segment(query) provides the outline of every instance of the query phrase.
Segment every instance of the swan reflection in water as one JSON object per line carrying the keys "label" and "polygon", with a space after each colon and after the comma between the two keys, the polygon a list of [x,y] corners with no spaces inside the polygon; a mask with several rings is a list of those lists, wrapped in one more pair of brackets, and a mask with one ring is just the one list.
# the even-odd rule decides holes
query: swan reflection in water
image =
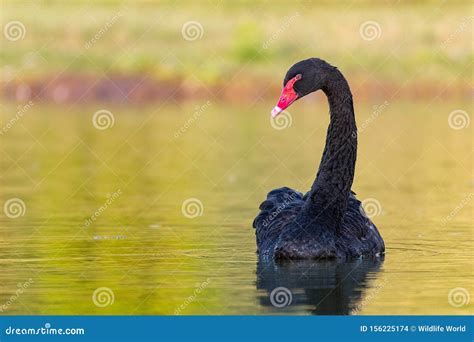
{"label": "swan reflection in water", "polygon": [[377,276],[383,263],[383,258],[360,259],[347,262],[335,261],[318,262],[309,260],[280,262],[257,262],[257,289],[266,291],[260,298],[261,305],[270,308],[276,313],[301,312],[302,307],[314,315],[347,315],[355,313],[361,309],[364,303],[364,297],[370,284]]}

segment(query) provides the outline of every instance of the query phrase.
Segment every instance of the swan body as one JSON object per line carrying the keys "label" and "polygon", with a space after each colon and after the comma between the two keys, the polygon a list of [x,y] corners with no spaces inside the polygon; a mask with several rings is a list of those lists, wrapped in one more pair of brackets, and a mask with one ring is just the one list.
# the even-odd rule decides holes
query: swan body
{"label": "swan body", "polygon": [[262,260],[277,259],[337,259],[379,255],[385,252],[384,242],[376,227],[367,216],[351,188],[354,176],[357,148],[357,133],[351,92],[348,83],[338,69],[318,58],[312,58],[297,63],[288,71],[284,81],[284,88],[278,104],[272,111],[272,117],[277,115],[299,98],[318,90],[324,91],[328,98],[331,119],[327,134],[326,144],[316,177],[310,191],[304,194],[289,188],[284,187],[270,191],[265,201],[260,204],[260,212],[252,223],[256,230],[257,252]]}

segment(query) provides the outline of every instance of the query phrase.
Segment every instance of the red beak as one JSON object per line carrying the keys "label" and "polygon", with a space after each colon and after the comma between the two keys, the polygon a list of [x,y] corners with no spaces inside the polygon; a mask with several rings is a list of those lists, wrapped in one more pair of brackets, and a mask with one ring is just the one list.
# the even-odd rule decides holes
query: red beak
{"label": "red beak", "polygon": [[301,79],[301,74],[298,74],[287,82],[283,89],[279,100],[277,104],[271,112],[272,117],[275,117],[291,105],[298,97],[298,95],[293,88],[295,82]]}

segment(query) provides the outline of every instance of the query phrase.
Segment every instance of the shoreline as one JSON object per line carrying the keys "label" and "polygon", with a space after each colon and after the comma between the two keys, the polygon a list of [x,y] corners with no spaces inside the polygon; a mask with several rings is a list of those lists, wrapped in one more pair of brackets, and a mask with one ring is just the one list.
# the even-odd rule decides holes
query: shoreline
{"label": "shoreline", "polygon": [[[158,80],[146,75],[104,75],[98,78],[87,75],[70,74],[31,80],[24,82],[16,80],[0,83],[0,97],[6,101],[15,102],[25,102],[29,101],[62,104],[95,102],[141,104],[164,101],[209,100],[228,102],[254,102],[258,99],[275,99],[281,91],[279,81],[265,82],[248,79],[229,84],[217,83],[207,86],[195,78],[186,79]],[[400,84],[391,82],[381,83],[376,80],[367,82],[357,78],[348,77],[354,97],[359,101],[397,99],[404,100],[431,100],[436,97],[442,100],[471,100],[473,96],[473,89],[466,83],[457,83],[449,85],[417,80]]]}

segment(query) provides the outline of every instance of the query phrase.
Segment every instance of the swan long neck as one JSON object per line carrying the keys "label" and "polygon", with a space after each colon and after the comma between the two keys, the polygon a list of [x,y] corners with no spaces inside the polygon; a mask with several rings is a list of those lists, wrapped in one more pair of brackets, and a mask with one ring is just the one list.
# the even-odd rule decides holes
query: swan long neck
{"label": "swan long neck", "polygon": [[352,95],[347,81],[335,67],[327,77],[326,84],[322,89],[328,98],[330,113],[330,122],[327,132],[326,142],[319,169],[308,198],[305,204],[305,212],[311,219],[337,231],[339,227],[347,208],[347,204],[354,176],[357,150],[357,130],[354,113]]}

